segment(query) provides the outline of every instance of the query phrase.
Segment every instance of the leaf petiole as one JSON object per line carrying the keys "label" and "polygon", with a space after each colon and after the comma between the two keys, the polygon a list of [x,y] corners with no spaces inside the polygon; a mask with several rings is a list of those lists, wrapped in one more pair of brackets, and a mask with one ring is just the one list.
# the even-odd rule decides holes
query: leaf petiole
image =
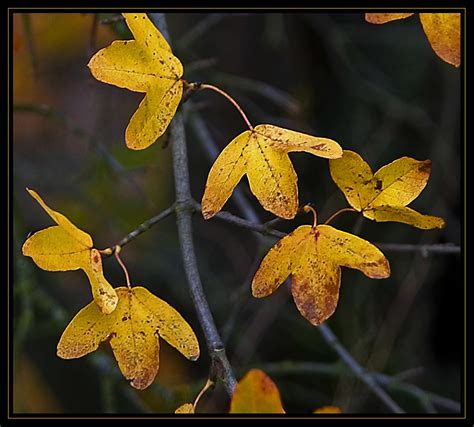
{"label": "leaf petiole", "polygon": [[125,265],[121,259],[119,255],[121,249],[122,248],[118,245],[115,246],[114,255],[117,261],[124,271],[124,272],[126,279],[126,283],[128,288],[131,289],[130,279],[129,276],[128,271]]}
{"label": "leaf petiole", "polygon": [[183,81],[186,88],[192,91],[200,91],[198,90],[208,89],[218,93],[224,97],[230,102],[231,102],[238,111],[244,120],[248,128],[252,131],[254,129],[252,125],[243,110],[240,106],[235,99],[226,92],[219,88],[213,85],[202,83],[194,82],[190,83],[184,80]]}
{"label": "leaf petiole", "polygon": [[358,212],[358,211],[352,208],[343,208],[339,210],[338,210],[327,219],[324,224],[327,225],[339,215],[342,213],[347,212]]}
{"label": "leaf petiole", "polygon": [[215,384],[212,380],[208,379],[206,383],[197,396],[193,404],[194,411],[196,411],[197,404],[198,404],[200,399],[208,389],[214,386]]}
{"label": "leaf petiole", "polygon": [[312,212],[313,214],[314,219],[313,223],[313,227],[314,229],[317,225],[317,213],[315,209],[311,206],[310,205],[306,205],[303,207],[303,211],[306,213]]}

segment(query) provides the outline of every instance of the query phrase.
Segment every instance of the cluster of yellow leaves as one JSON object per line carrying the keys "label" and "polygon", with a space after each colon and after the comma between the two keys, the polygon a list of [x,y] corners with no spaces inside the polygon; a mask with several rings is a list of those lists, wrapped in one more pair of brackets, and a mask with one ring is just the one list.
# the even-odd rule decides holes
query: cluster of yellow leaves
{"label": "cluster of yellow leaves", "polygon": [[57,347],[57,355],[65,359],[79,358],[97,349],[102,341],[109,340],[115,357],[124,376],[131,381],[132,386],[139,389],[144,389],[154,380],[159,366],[159,335],[191,361],[199,358],[199,347],[197,339],[190,326],[175,309],[142,287],[129,288],[125,287],[113,288],[103,275],[101,256],[100,252],[94,248],[91,236],[76,227],[63,215],[49,208],[37,193],[28,189],[28,191],[58,225],[36,232],[26,240],[22,248],[24,256],[30,256],[40,268],[50,271],[84,270],[90,280],[94,301],[82,309],[73,319],[64,332]]}
{"label": "cluster of yellow leaves", "polygon": [[342,156],[342,150],[338,143],[330,139],[311,136],[271,125],[258,125],[252,130],[245,131],[232,140],[216,159],[210,171],[202,200],[202,212],[205,219],[209,219],[220,211],[243,176],[247,175],[251,192],[257,197],[263,208],[282,218],[291,219],[296,215],[298,207],[298,197],[297,176],[287,153],[294,152],[306,152],[317,156],[332,159]]}
{"label": "cluster of yellow leaves", "polygon": [[183,68],[179,59],[174,56],[168,43],[149,19],[145,13],[124,13],[125,20],[135,39],[126,41],[115,41],[109,46],[97,52],[91,59],[88,65],[94,77],[98,80],[137,92],[147,93],[129,122],[125,135],[126,143],[129,148],[136,150],[145,149],[155,142],[166,130],[173,117],[182,98],[183,86]]}
{"label": "cluster of yellow leaves", "polygon": [[82,269],[88,277],[90,282],[94,299],[102,312],[106,314],[111,313],[116,307],[118,300],[116,292],[103,275],[102,262],[101,256],[98,250],[93,248],[93,242],[91,236],[78,228],[63,215],[49,208],[35,191],[27,189],[29,193],[58,225],[53,226],[35,233],[25,241],[22,249],[23,255],[31,257],[38,267],[48,271],[66,271]]}
{"label": "cluster of yellow leaves", "polygon": [[57,348],[57,355],[65,359],[78,358],[96,350],[101,342],[108,339],[120,369],[125,378],[131,381],[131,385],[138,389],[143,389],[149,386],[155,378],[159,365],[159,336],[180,352],[187,358],[194,361],[199,357],[199,345],[196,337],[190,326],[177,311],[164,301],[152,294],[145,288],[137,286],[132,288],[122,287],[116,288],[119,301],[117,307],[112,314],[106,315],[100,312],[95,304],[91,303],[82,309],[72,320],[62,335]]}
{"label": "cluster of yellow leaves", "polygon": [[406,207],[419,195],[426,185],[431,171],[431,164],[429,160],[419,161],[409,157],[402,157],[381,168],[374,174],[369,166],[356,152],[346,150],[340,159],[330,160],[330,173],[337,186],[342,190],[349,204],[356,210],[360,212],[367,218],[380,222],[393,221],[405,223],[423,229],[441,228],[445,226],[444,220],[438,217],[421,214],[414,210]]}
{"label": "cluster of yellow leaves", "polygon": [[327,225],[319,225],[315,227],[304,225],[299,227],[276,243],[265,256],[252,281],[252,293],[254,297],[265,297],[271,294],[291,275],[291,289],[294,300],[300,313],[313,325],[318,325],[325,321],[334,313],[338,301],[341,278],[341,266],[357,269],[364,273],[367,277],[378,279],[387,278],[390,274],[390,269],[388,261],[380,250],[367,241],[349,233],[341,231]]}
{"label": "cluster of yellow leaves", "polygon": [[[461,13],[420,13],[419,16],[422,26],[430,44],[435,52],[441,59],[450,64],[459,67],[461,59]],[[404,19],[413,15],[415,13],[365,13],[366,21],[375,24],[383,24],[395,20]]]}

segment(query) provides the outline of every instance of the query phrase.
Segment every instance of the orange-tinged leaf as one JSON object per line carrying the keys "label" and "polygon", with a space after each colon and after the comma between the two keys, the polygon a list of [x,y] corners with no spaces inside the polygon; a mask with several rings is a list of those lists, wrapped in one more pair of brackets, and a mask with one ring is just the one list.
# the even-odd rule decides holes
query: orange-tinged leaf
{"label": "orange-tinged leaf", "polygon": [[195,412],[193,404],[189,403],[186,403],[182,405],[175,410],[175,414],[194,414]]}
{"label": "orange-tinged leaf", "polygon": [[[439,57],[444,61],[456,67],[460,67],[461,57],[461,13],[420,13],[420,20],[425,33],[432,48]],[[412,13],[366,13],[365,18],[367,22],[375,24],[383,24],[391,21],[405,18],[414,14]]]}
{"label": "orange-tinged leaf", "polygon": [[420,161],[409,157],[402,157],[381,168],[374,174],[368,164],[356,153],[345,149],[343,155],[340,159],[330,160],[330,170],[332,178],[344,194],[349,204],[367,218],[380,222],[393,221],[405,223],[421,229],[443,228],[445,224],[443,218],[423,215],[405,206],[417,198],[427,184],[431,170],[431,160]]}
{"label": "orange-tinged leaf", "polygon": [[431,46],[438,56],[446,62],[456,67],[460,67],[461,57],[461,13],[420,13],[420,19],[425,33],[429,41]]}
{"label": "orange-tinged leaf", "polygon": [[81,357],[96,350],[101,342],[109,339],[115,357],[121,371],[125,378],[131,381],[131,385],[139,390],[147,387],[153,382],[159,367],[159,335],[190,360],[196,360],[199,356],[199,345],[196,337],[190,326],[178,312],[168,304],[151,293],[145,288],[138,286],[133,288],[121,287],[115,289],[119,299],[116,309],[111,314],[105,315],[98,310],[96,304],[91,303],[82,309],[72,320],[64,331],[58,344],[57,351],[58,356],[65,359],[72,359]]}
{"label": "orange-tinged leaf", "polygon": [[337,414],[342,413],[341,409],[339,407],[335,406],[325,406],[323,407],[318,408],[312,413],[317,414]]}
{"label": "orange-tinged leaf", "polygon": [[251,369],[237,385],[232,398],[229,413],[276,414],[274,413],[284,414],[285,412],[282,406],[279,390],[271,379],[262,371],[258,369]]}
{"label": "orange-tinged leaf", "polygon": [[411,16],[415,13],[365,13],[365,18],[367,22],[375,24],[383,24],[394,20],[398,20],[406,18]]}
{"label": "orange-tinged leaf", "polygon": [[97,52],[91,59],[88,65],[92,74],[97,80],[134,91],[147,93],[132,117],[125,133],[126,144],[130,148],[136,150],[145,149],[155,142],[166,130],[174,115],[182,98],[183,86],[182,76],[184,71],[181,62],[173,55],[167,42],[145,13],[124,13],[123,15],[135,39],[126,41],[115,41],[109,46]]}
{"label": "orange-tinged leaf", "polygon": [[113,311],[117,304],[118,298],[113,288],[103,275],[101,255],[93,246],[93,242],[91,236],[78,228],[67,219],[64,215],[49,208],[42,199],[35,191],[27,189],[29,193],[58,225],[41,230],[35,233],[26,240],[22,248],[23,255],[31,257],[38,267],[48,271],[66,271],[82,269],[89,278],[94,299],[102,312],[109,313]]}
{"label": "orange-tinged leaf", "polygon": [[288,155],[289,152],[302,151],[324,158],[339,158],[342,154],[342,149],[335,141],[325,138],[316,137],[271,125],[258,125],[253,130],[244,132],[236,137],[222,152],[216,160],[210,171],[202,201],[202,212],[205,219],[209,219],[219,212],[244,174],[248,177],[250,189],[265,209],[283,218],[291,219],[295,216],[298,208],[298,196],[297,177]]}
{"label": "orange-tinged leaf", "polygon": [[369,277],[379,279],[388,277],[390,273],[389,263],[381,251],[367,241],[351,234],[336,229],[327,225],[319,225],[315,227],[303,225],[281,239],[268,253],[264,258],[252,281],[252,294],[256,297],[264,297],[274,292],[290,274],[292,279],[292,294],[299,311],[312,324],[319,325],[330,317],[334,312],[338,302],[340,282],[341,266],[357,269]]}

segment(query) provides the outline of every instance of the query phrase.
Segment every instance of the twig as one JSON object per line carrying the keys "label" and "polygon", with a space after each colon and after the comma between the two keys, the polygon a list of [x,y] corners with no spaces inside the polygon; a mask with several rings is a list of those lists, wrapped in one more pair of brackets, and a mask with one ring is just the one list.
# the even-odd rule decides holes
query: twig
{"label": "twig", "polygon": [[129,233],[118,243],[104,250],[108,252],[108,255],[112,255],[114,253],[116,246],[122,247],[131,242],[141,234],[149,229],[175,212],[175,204],[172,205],[155,216],[147,220],[141,224],[134,230]]}
{"label": "twig", "polygon": [[[184,267],[191,296],[206,342],[211,361],[210,380],[214,382],[217,378],[222,382],[229,396],[231,397],[237,383],[226,355],[225,349],[212,315],[202,285],[197,264],[192,235],[192,222],[193,204],[190,185],[185,131],[182,113],[178,112],[175,116],[170,126],[170,142],[172,150],[172,158],[174,174],[176,201],[175,207],[179,239]],[[163,13],[153,13],[149,15],[169,43],[170,39],[167,29],[166,19]]]}
{"label": "twig", "polygon": [[[271,229],[262,224],[257,224],[237,216],[225,211],[221,211],[215,215],[215,218],[237,226],[251,230],[256,231],[262,234],[278,238],[285,237],[286,233]],[[197,211],[201,212],[201,207],[199,203],[193,201],[193,208]]]}
{"label": "twig", "polygon": [[356,361],[340,342],[336,336],[328,326],[323,324],[317,328],[326,342],[339,356],[342,360],[360,380],[364,382],[375,395],[391,410],[395,413],[404,413],[403,409],[385,392],[367,371]]}

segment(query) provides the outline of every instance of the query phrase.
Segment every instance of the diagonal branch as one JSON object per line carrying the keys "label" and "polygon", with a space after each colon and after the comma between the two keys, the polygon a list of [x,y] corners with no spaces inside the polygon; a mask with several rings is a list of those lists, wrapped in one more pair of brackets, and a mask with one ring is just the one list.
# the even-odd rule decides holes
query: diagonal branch
{"label": "diagonal branch", "polygon": [[341,343],[332,331],[326,324],[322,324],[317,328],[328,345],[334,349],[334,350],[342,360],[360,380],[364,382],[371,391],[390,409],[395,413],[405,413],[401,407],[386,393],[374,379],[352,356]]}

